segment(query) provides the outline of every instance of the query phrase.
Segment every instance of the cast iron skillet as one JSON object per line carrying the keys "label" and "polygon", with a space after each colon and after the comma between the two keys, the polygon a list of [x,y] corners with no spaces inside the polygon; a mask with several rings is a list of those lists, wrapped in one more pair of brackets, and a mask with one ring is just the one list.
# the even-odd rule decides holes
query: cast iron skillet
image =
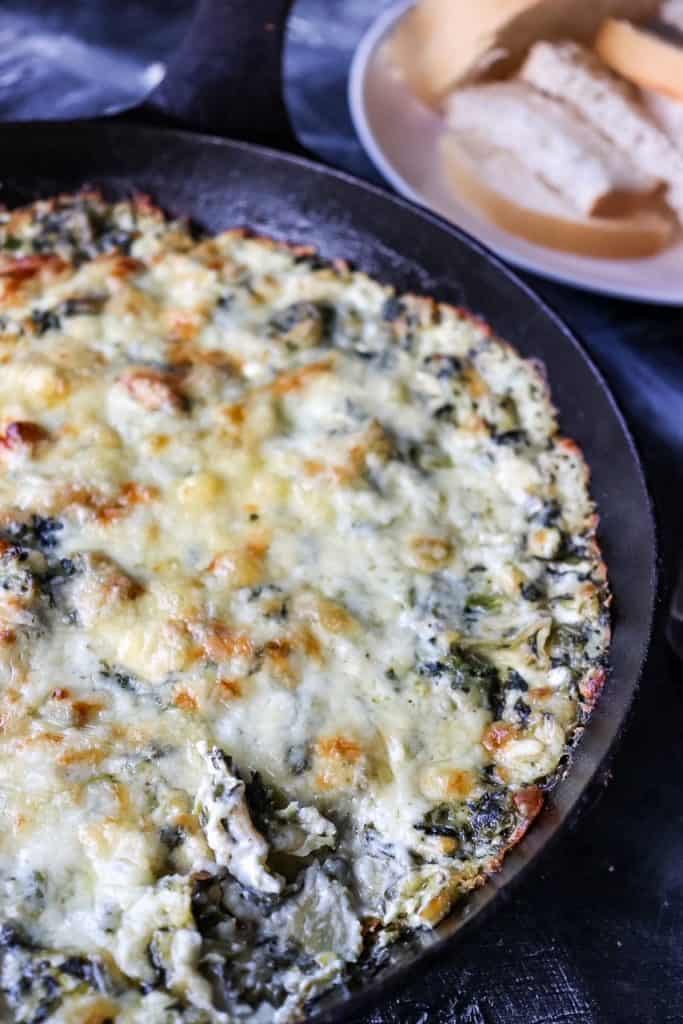
{"label": "cast iron skillet", "polygon": [[[424,968],[425,959],[446,951],[475,919],[480,920],[556,835],[579,804],[619,734],[635,692],[649,638],[655,592],[655,538],[649,500],[633,441],[605,382],[568,329],[517,277],[463,232],[384,192],[302,158],[247,143],[110,120],[105,123],[10,125],[1,127],[0,201],[13,205],[91,183],[118,197],[139,189],[152,195],[169,212],[187,215],[211,231],[239,224],[286,241],[315,244],[326,257],[343,257],[401,290],[419,291],[475,311],[526,355],[540,358],[546,366],[564,431],[580,443],[592,471],[592,489],[601,515],[600,537],[614,595],[614,626],[610,677],[566,779],[553,791],[547,807],[522,843],[509,854],[501,871],[434,931],[392,951],[390,964],[374,980],[366,978],[358,991],[333,996],[317,1010],[324,1022],[347,1022],[386,994],[386,988]],[[225,0],[221,5],[201,0],[188,38],[143,117],[177,125],[187,121],[241,137],[299,150],[286,118],[280,87],[280,55],[287,0]]]}

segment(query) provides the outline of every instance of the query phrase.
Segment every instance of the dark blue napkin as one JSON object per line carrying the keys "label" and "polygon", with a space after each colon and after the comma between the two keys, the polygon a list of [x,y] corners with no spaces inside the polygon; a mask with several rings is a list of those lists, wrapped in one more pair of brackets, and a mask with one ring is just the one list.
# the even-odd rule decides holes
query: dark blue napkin
{"label": "dark blue napkin", "polygon": [[139,105],[164,78],[167,62],[186,33],[196,6],[195,0],[21,0],[5,0],[0,6],[0,120],[61,120],[108,115]]}

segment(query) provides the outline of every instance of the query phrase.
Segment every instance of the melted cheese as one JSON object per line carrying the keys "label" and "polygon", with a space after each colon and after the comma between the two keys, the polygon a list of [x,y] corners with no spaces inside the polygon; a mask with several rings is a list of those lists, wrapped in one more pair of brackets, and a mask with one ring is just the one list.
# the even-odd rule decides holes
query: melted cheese
{"label": "melted cheese", "polygon": [[198,242],[143,201],[108,205],[90,195],[45,202],[2,218],[0,290],[0,904],[12,929],[5,931],[1,989],[18,1022],[38,1009],[65,1023],[87,1007],[124,1021],[291,1020],[306,1002],[403,929],[432,925],[498,862],[537,811],[599,689],[608,638],[607,593],[582,455],[560,436],[541,373],[463,312],[393,291],[348,268],[235,232]]}

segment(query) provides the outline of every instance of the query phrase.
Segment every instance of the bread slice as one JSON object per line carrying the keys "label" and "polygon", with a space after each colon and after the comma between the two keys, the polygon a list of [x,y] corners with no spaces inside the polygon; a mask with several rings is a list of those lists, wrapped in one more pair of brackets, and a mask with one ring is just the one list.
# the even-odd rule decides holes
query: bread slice
{"label": "bread slice", "polygon": [[459,84],[485,76],[503,77],[516,69],[530,46],[539,39],[553,40],[571,38],[591,43],[601,23],[610,16],[639,21],[655,15],[661,0],[418,0],[415,7],[403,18],[391,43],[393,58],[406,76],[415,92],[428,104],[437,106],[447,92]]}
{"label": "bread slice", "polygon": [[667,133],[670,140],[679,151],[683,154],[683,102],[675,100],[669,97],[651,90],[643,89],[641,93],[643,103],[654,120],[663,131]]}
{"label": "bread slice", "polygon": [[669,201],[683,220],[683,153],[674,146],[666,133],[662,131],[639,102],[635,91],[609,71],[591,52],[572,42],[556,44],[540,42],[532,48],[520,73],[521,79],[552,97],[564,100],[607,137],[645,173],[666,183],[669,188]]}
{"label": "bread slice", "polygon": [[640,170],[602,135],[570,107],[537,91],[523,81],[489,82],[456,90],[447,102],[447,123],[456,134],[509,151],[526,167],[558,192],[583,215],[618,216],[640,205],[658,189],[658,179]]}
{"label": "bread slice", "polygon": [[570,204],[531,173],[512,153],[448,132],[441,138],[440,151],[442,174],[458,198],[477,207],[500,227],[535,244],[587,257],[606,259],[636,259],[649,257],[662,250],[670,242],[673,232],[673,220],[660,212],[644,212],[625,218],[587,218],[576,215]]}
{"label": "bread slice", "polygon": [[650,88],[683,102],[683,13],[679,4],[670,3],[663,6],[660,18],[646,26],[637,26],[621,19],[609,18],[601,28],[595,40],[595,50],[607,65],[627,79],[644,88]]}

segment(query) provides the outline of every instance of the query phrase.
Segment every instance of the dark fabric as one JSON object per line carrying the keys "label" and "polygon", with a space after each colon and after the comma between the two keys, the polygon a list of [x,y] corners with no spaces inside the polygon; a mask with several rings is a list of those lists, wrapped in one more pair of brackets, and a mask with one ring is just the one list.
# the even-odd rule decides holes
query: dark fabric
{"label": "dark fabric", "polygon": [[166,73],[166,63],[177,49],[192,21],[196,0],[4,0],[0,5],[0,120],[62,120],[106,115],[138,105],[153,91]]}

